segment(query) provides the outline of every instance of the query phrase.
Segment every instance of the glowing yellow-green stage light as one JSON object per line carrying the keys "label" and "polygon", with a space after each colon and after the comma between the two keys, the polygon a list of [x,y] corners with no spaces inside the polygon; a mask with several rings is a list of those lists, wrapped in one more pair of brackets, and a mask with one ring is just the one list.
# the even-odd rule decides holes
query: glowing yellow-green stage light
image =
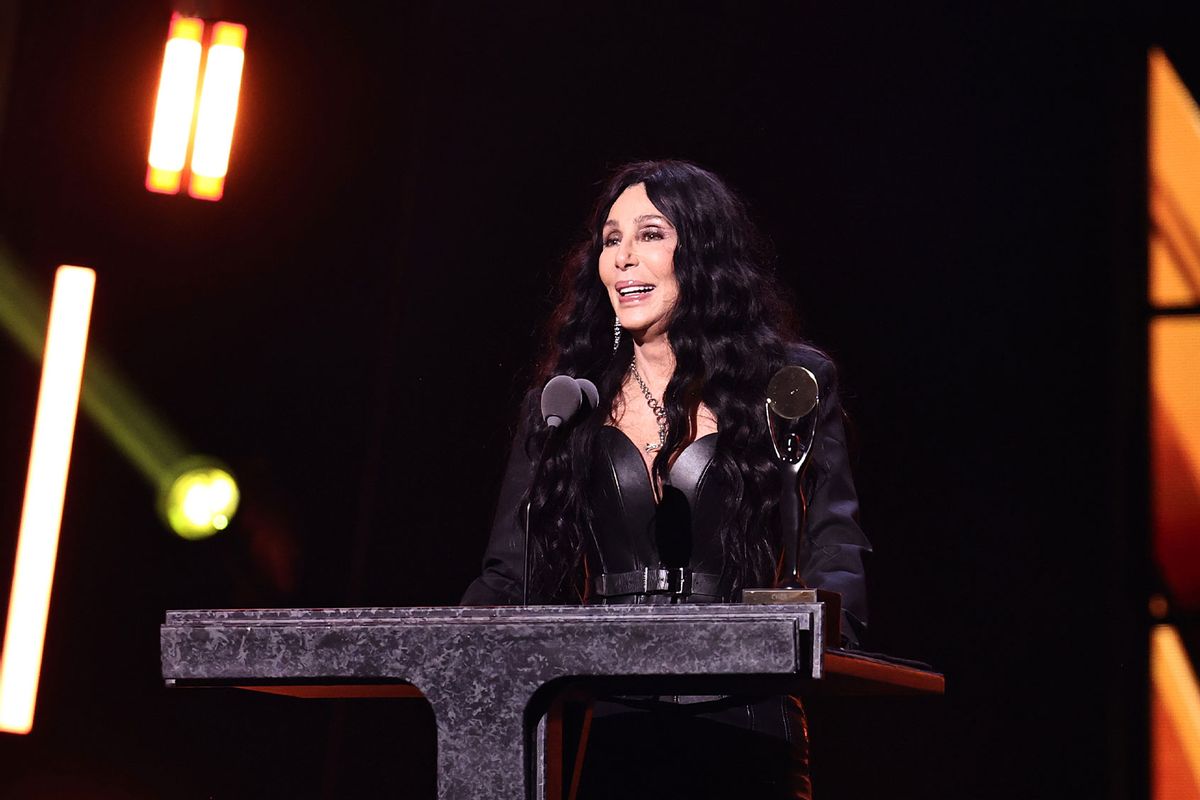
{"label": "glowing yellow-green stage light", "polygon": [[[187,456],[190,450],[182,439],[139,395],[96,348],[90,348],[84,374],[80,407],[158,493],[159,509],[170,528],[181,537],[192,540],[203,539],[228,526],[237,507],[239,495],[235,481],[216,459],[202,456]],[[44,348],[46,321],[46,299],[20,275],[16,260],[0,241],[0,329],[11,336],[31,358],[40,360]]]}
{"label": "glowing yellow-green stage light", "polygon": [[199,539],[206,538],[225,528],[236,510],[239,498],[239,490],[233,477],[225,469],[209,464],[183,468],[176,478],[165,486],[165,491],[161,501],[164,514],[169,525],[180,537],[187,539]]}

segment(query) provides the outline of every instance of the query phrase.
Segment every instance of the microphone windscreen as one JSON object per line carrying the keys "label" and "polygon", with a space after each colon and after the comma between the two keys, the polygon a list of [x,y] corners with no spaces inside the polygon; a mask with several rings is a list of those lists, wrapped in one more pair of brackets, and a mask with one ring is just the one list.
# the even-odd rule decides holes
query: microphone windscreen
{"label": "microphone windscreen", "polygon": [[579,410],[582,402],[582,391],[573,378],[565,375],[558,375],[551,378],[544,388],[541,397],[541,409],[543,417],[548,425],[555,427],[568,420]]}
{"label": "microphone windscreen", "polygon": [[575,380],[588,404],[589,408],[593,410],[597,408],[599,403],[599,393],[597,388],[593,382],[587,379],[580,379],[576,378]]}

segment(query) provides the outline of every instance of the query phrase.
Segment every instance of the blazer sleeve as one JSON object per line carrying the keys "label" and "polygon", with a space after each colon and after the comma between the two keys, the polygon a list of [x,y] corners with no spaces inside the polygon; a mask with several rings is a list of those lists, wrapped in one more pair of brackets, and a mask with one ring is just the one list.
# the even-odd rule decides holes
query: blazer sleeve
{"label": "blazer sleeve", "polygon": [[460,605],[518,605],[522,602],[525,552],[524,499],[532,480],[534,463],[526,452],[527,427],[524,421],[528,416],[522,412],[522,421],[513,440],[504,474],[488,544],[484,554],[482,574],[471,583],[460,601]]}
{"label": "blazer sleeve", "polygon": [[802,484],[807,502],[804,539],[801,546],[801,555],[804,559],[801,576],[807,586],[839,592],[842,599],[842,633],[844,646],[857,647],[867,622],[867,597],[864,558],[872,549],[858,522],[858,501],[851,470],[836,370],[832,361],[815,350],[804,348],[794,352],[792,361],[812,370],[818,381],[820,404],[813,448]]}

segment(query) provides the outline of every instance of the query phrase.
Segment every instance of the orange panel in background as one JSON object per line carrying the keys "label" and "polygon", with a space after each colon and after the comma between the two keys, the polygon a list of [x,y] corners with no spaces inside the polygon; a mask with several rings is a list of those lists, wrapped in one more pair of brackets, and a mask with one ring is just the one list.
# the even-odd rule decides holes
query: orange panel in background
{"label": "orange panel in background", "polygon": [[1159,307],[1194,305],[1200,303],[1200,218],[1200,112],[1187,89],[1162,51],[1154,48],[1149,58],[1149,129],[1150,217],[1152,222],[1149,296],[1152,304]]}
{"label": "orange panel in background", "polygon": [[1195,675],[1177,631],[1172,625],[1158,625],[1152,630],[1151,653],[1152,701],[1151,706],[1153,743],[1151,757],[1154,800],[1200,800],[1200,696]]}
{"label": "orange panel in background", "polygon": [[1151,322],[1150,332],[1152,476],[1154,488],[1152,502],[1155,527],[1155,553],[1159,566],[1177,604],[1193,609],[1200,609],[1200,317],[1158,317]]}
{"label": "orange panel in background", "polygon": [[1149,300],[1152,307],[1165,308],[1194,305],[1200,303],[1200,291],[1188,280],[1189,276],[1183,264],[1183,257],[1179,255],[1169,240],[1156,230],[1152,229],[1150,234],[1149,265],[1150,294]]}
{"label": "orange panel in background", "polygon": [[[1161,574],[1177,607],[1200,611],[1200,315],[1189,312],[1200,303],[1200,110],[1163,52],[1156,47],[1149,56],[1149,275],[1148,298],[1153,309],[1177,308],[1177,316],[1157,315],[1150,320],[1150,432],[1154,552]],[[1152,797],[1156,800],[1200,800],[1200,691],[1187,652],[1175,628],[1161,624],[1153,630],[1151,648],[1151,707]]]}

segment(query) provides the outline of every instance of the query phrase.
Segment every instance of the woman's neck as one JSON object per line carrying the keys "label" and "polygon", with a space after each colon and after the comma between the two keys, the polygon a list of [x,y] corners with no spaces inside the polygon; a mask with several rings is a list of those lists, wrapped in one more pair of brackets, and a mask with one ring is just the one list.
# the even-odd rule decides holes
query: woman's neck
{"label": "woman's neck", "polygon": [[634,340],[633,359],[639,373],[655,395],[661,397],[675,369],[675,356],[666,335],[640,341]]}

